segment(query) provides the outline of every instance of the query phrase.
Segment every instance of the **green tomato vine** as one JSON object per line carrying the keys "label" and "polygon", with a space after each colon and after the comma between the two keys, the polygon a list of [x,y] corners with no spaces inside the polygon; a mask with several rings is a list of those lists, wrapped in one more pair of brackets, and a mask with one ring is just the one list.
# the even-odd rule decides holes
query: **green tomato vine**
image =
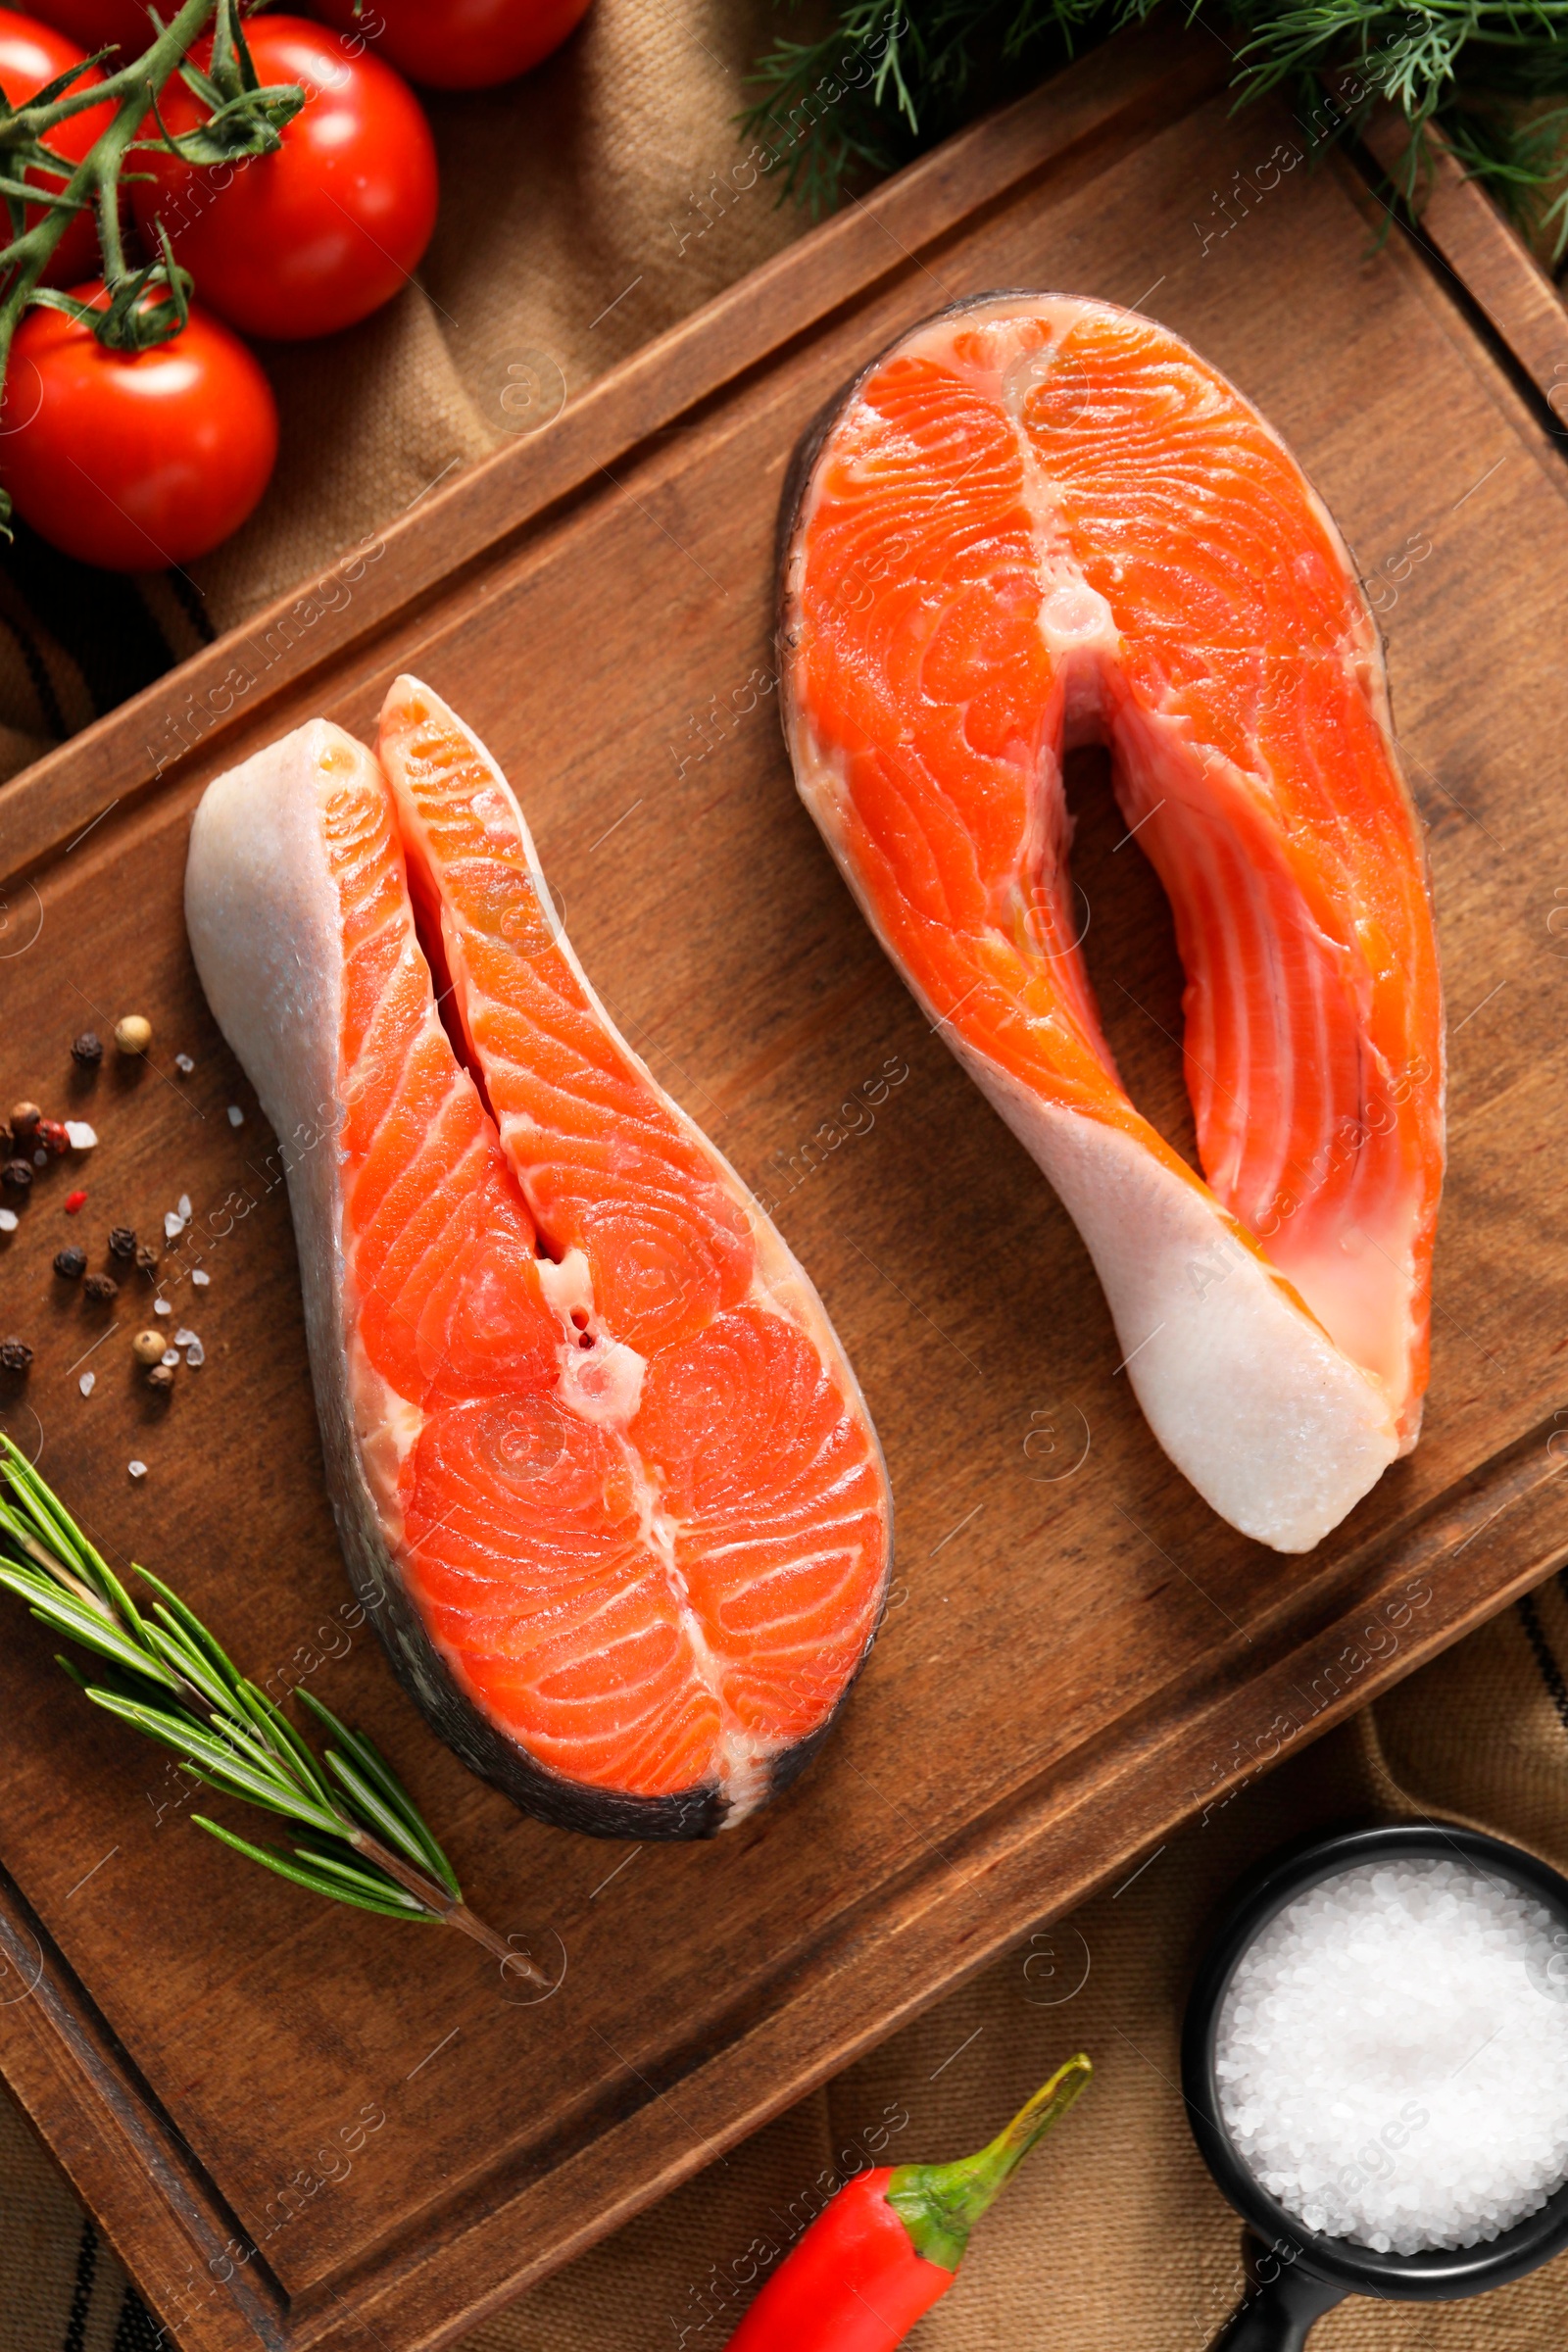
{"label": "green tomato vine", "polygon": [[[195,167],[213,167],[266,154],[279,147],[282,127],[306,102],[299,85],[261,86],[243,34],[239,0],[187,0],[166,25],[153,17],[155,36],[141,56],[111,70],[112,46],[50,82],[24,105],[13,107],[0,95],[0,186],[9,212],[10,241],[0,253],[0,398],[18,326],[29,306],[45,305],[80,321],[108,348],[133,353],[169,340],[186,324],[192,280],[174,260],[166,232],[159,226],[159,251],[136,263],[126,257],[122,224],[122,184],[135,177],[136,155],[160,149]],[[39,282],[73,219],[89,209],[95,218],[107,302],[96,307]],[[106,104],[115,106],[115,118],[79,164],[74,166],[49,146],[50,135],[73,117]],[[169,133],[158,112],[158,94],[176,72],[206,110],[204,121],[178,136]],[[205,72],[191,65],[188,54],[212,24],[213,50]],[[0,489],[0,527],[9,536],[10,500]],[[104,67],[103,80],[82,81],[92,66]],[[39,207],[42,214],[28,227],[25,216]]]}

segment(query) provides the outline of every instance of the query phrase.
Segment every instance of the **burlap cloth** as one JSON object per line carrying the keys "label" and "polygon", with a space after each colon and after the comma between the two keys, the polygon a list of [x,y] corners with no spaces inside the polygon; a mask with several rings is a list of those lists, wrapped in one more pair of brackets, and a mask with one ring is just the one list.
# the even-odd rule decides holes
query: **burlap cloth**
{"label": "burlap cloth", "polygon": [[[1568,1606],[1554,1584],[1168,1845],[1133,1882],[1042,1935],[468,2340],[473,2352],[637,2352],[723,2345],[752,2277],[832,2175],[875,2161],[956,2154],[981,2143],[1063,2055],[1084,2046],[1098,2068],[1092,2090],[985,2224],[957,2287],[916,2332],[922,2351],[1201,2352],[1238,2292],[1240,2232],[1198,2161],[1175,2083],[1182,1990],[1206,1916],[1247,1862],[1300,1830],[1376,1806],[1468,1818],[1568,1864]],[[107,604],[109,637],[78,662],[37,615],[73,603],[59,579],[0,582],[0,773],[10,772],[122,688],[126,674],[240,619],[532,418],[518,401],[562,399],[761,260],[804,224],[762,182],[739,198],[714,186],[740,153],[730,119],[770,16],[756,0],[601,0],[572,47],[520,90],[432,104],[444,173],[444,210],[423,281],[377,318],[333,343],[267,354],[284,416],[283,452],[273,491],[246,530],[198,570],[199,601],[153,580]],[[10,2102],[0,2097],[0,2352],[148,2352],[156,2333],[112,2257]],[[1319,2326],[1320,2352],[1446,2346],[1533,2352],[1568,2337],[1568,2262],[1474,2304],[1429,2307],[1348,2303]]]}

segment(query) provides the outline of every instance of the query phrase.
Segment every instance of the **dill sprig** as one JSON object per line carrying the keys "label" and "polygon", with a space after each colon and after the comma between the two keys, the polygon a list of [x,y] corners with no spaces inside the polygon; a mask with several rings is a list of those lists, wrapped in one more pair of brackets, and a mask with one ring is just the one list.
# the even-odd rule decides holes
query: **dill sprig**
{"label": "dill sprig", "polygon": [[742,118],[742,129],[765,150],[782,191],[820,214],[838,202],[853,174],[891,171],[993,95],[999,75],[1065,61],[1085,32],[1097,37],[1142,12],[1149,0],[841,0],[827,33],[805,41],[781,36],[758,62],[753,76],[763,94]]}
{"label": "dill sprig", "polygon": [[303,1689],[297,1693],[334,1742],[318,1758],[276,1702],[238,1671],[211,1632],[163,1580],[133,1563],[132,1573],[152,1597],[139,1605],[37,1471],[9,1438],[0,1432],[0,1586],[24,1601],[34,1616],[95,1658],[92,1680],[66,1656],[56,1661],[93,1703],[179,1757],[182,1770],[218,1792],[283,1818],[310,1837],[289,1849],[256,1844],[199,1814],[195,1825],[265,1868],[318,1894],[381,1916],[457,1928],[483,1945],[512,1974],[546,1987],[549,1980],[471,1911],[443,1850],[378,1748]]}
{"label": "dill sprig", "polygon": [[1494,112],[1479,108],[1452,111],[1444,125],[1447,140],[1467,172],[1487,184],[1503,211],[1556,264],[1568,249],[1568,105],[1536,114]]}
{"label": "dill sprig", "polygon": [[[1245,102],[1288,81],[1318,87],[1321,77],[1352,74],[1360,94],[1344,114],[1353,125],[1381,99],[1397,110],[1411,129],[1399,192],[1417,202],[1437,136],[1558,260],[1568,246],[1568,107],[1534,112],[1533,103],[1568,90],[1568,0],[1181,0],[1190,15],[1217,9],[1236,42],[1239,95]],[[828,31],[808,40],[778,37],[753,70],[759,100],[742,118],[743,130],[763,150],[780,188],[819,213],[832,208],[857,177],[892,170],[984,105],[1002,99],[1088,45],[1152,14],[1160,0],[838,0]]]}

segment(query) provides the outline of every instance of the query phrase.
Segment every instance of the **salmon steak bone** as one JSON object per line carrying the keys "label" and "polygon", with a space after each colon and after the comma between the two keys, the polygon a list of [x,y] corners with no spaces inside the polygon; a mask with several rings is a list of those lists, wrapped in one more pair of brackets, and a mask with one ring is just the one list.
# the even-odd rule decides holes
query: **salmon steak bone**
{"label": "salmon steak bone", "polygon": [[427,688],[405,676],[388,693],[375,755],[332,724],[316,720],[213,782],[195,814],[186,874],[186,925],[206,996],[277,1135],[285,1160],[328,1487],[350,1573],[404,1683],[443,1740],[527,1810],[567,1829],[641,1839],[704,1837],[748,1816],[800,1773],[823,1740],[873,1640],[890,1568],[891,1503],[879,1446],[854,1375],[809,1281],[734,1172],[622,1039],[565,940],[514,794],[479,741]]}

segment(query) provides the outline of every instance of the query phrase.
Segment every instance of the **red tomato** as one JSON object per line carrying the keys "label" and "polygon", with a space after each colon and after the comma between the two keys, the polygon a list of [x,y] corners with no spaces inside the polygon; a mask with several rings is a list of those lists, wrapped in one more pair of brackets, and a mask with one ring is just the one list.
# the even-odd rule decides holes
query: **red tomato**
{"label": "red tomato", "polygon": [[[120,43],[123,55],[111,64],[128,63],[148,47],[156,33],[142,0],[37,0],[31,13],[79,43],[90,53],[110,43]],[[166,21],[173,10],[165,6]]]}
{"label": "red tomato", "polygon": [[[27,310],[14,341],[0,419],[0,475],[24,520],[64,553],[116,571],[147,571],[189,563],[225,539],[252,513],[270,477],[277,450],[277,413],[270,386],[256,360],[226,327],[193,308],[185,328],[173,340],[135,355],[106,350],[85,327],[51,309]],[[93,280],[74,290],[84,300],[104,290]]]}
{"label": "red tomato", "polygon": [[590,0],[367,0],[357,21],[352,0],[313,0],[318,14],[329,23],[373,44],[373,49],[416,82],[443,89],[481,89],[513,78],[535,67],[564,41],[585,14]]}
{"label": "red tomato", "polygon": [[[192,272],[204,303],[252,335],[294,340],[332,332],[368,315],[401,289],[424,253],[436,219],[437,175],[433,142],[419,102],[392,69],[305,19],[281,16],[251,20],[246,38],[262,84],[302,83],[309,92],[305,108],[283,128],[281,150],[229,166],[195,172],[166,154],[145,159],[153,179],[132,185],[133,210],[147,236],[155,214],[166,223],[178,259]],[[160,101],[171,131],[191,127],[202,116],[184,83],[172,79]]]}
{"label": "red tomato", "polygon": [[[32,17],[0,7],[0,89],[13,106],[21,106],[68,68],[82,63],[86,52]],[[44,274],[45,284],[67,286],[92,272],[99,257],[92,215],[80,214],[70,223]],[[79,162],[114,118],[112,106],[91,108],[62,122],[48,140],[55,152],[73,164]],[[49,193],[58,193],[64,183],[33,171],[30,178]],[[24,226],[30,228],[43,217],[43,207],[28,206]],[[102,74],[95,70],[87,79],[101,82]]]}

